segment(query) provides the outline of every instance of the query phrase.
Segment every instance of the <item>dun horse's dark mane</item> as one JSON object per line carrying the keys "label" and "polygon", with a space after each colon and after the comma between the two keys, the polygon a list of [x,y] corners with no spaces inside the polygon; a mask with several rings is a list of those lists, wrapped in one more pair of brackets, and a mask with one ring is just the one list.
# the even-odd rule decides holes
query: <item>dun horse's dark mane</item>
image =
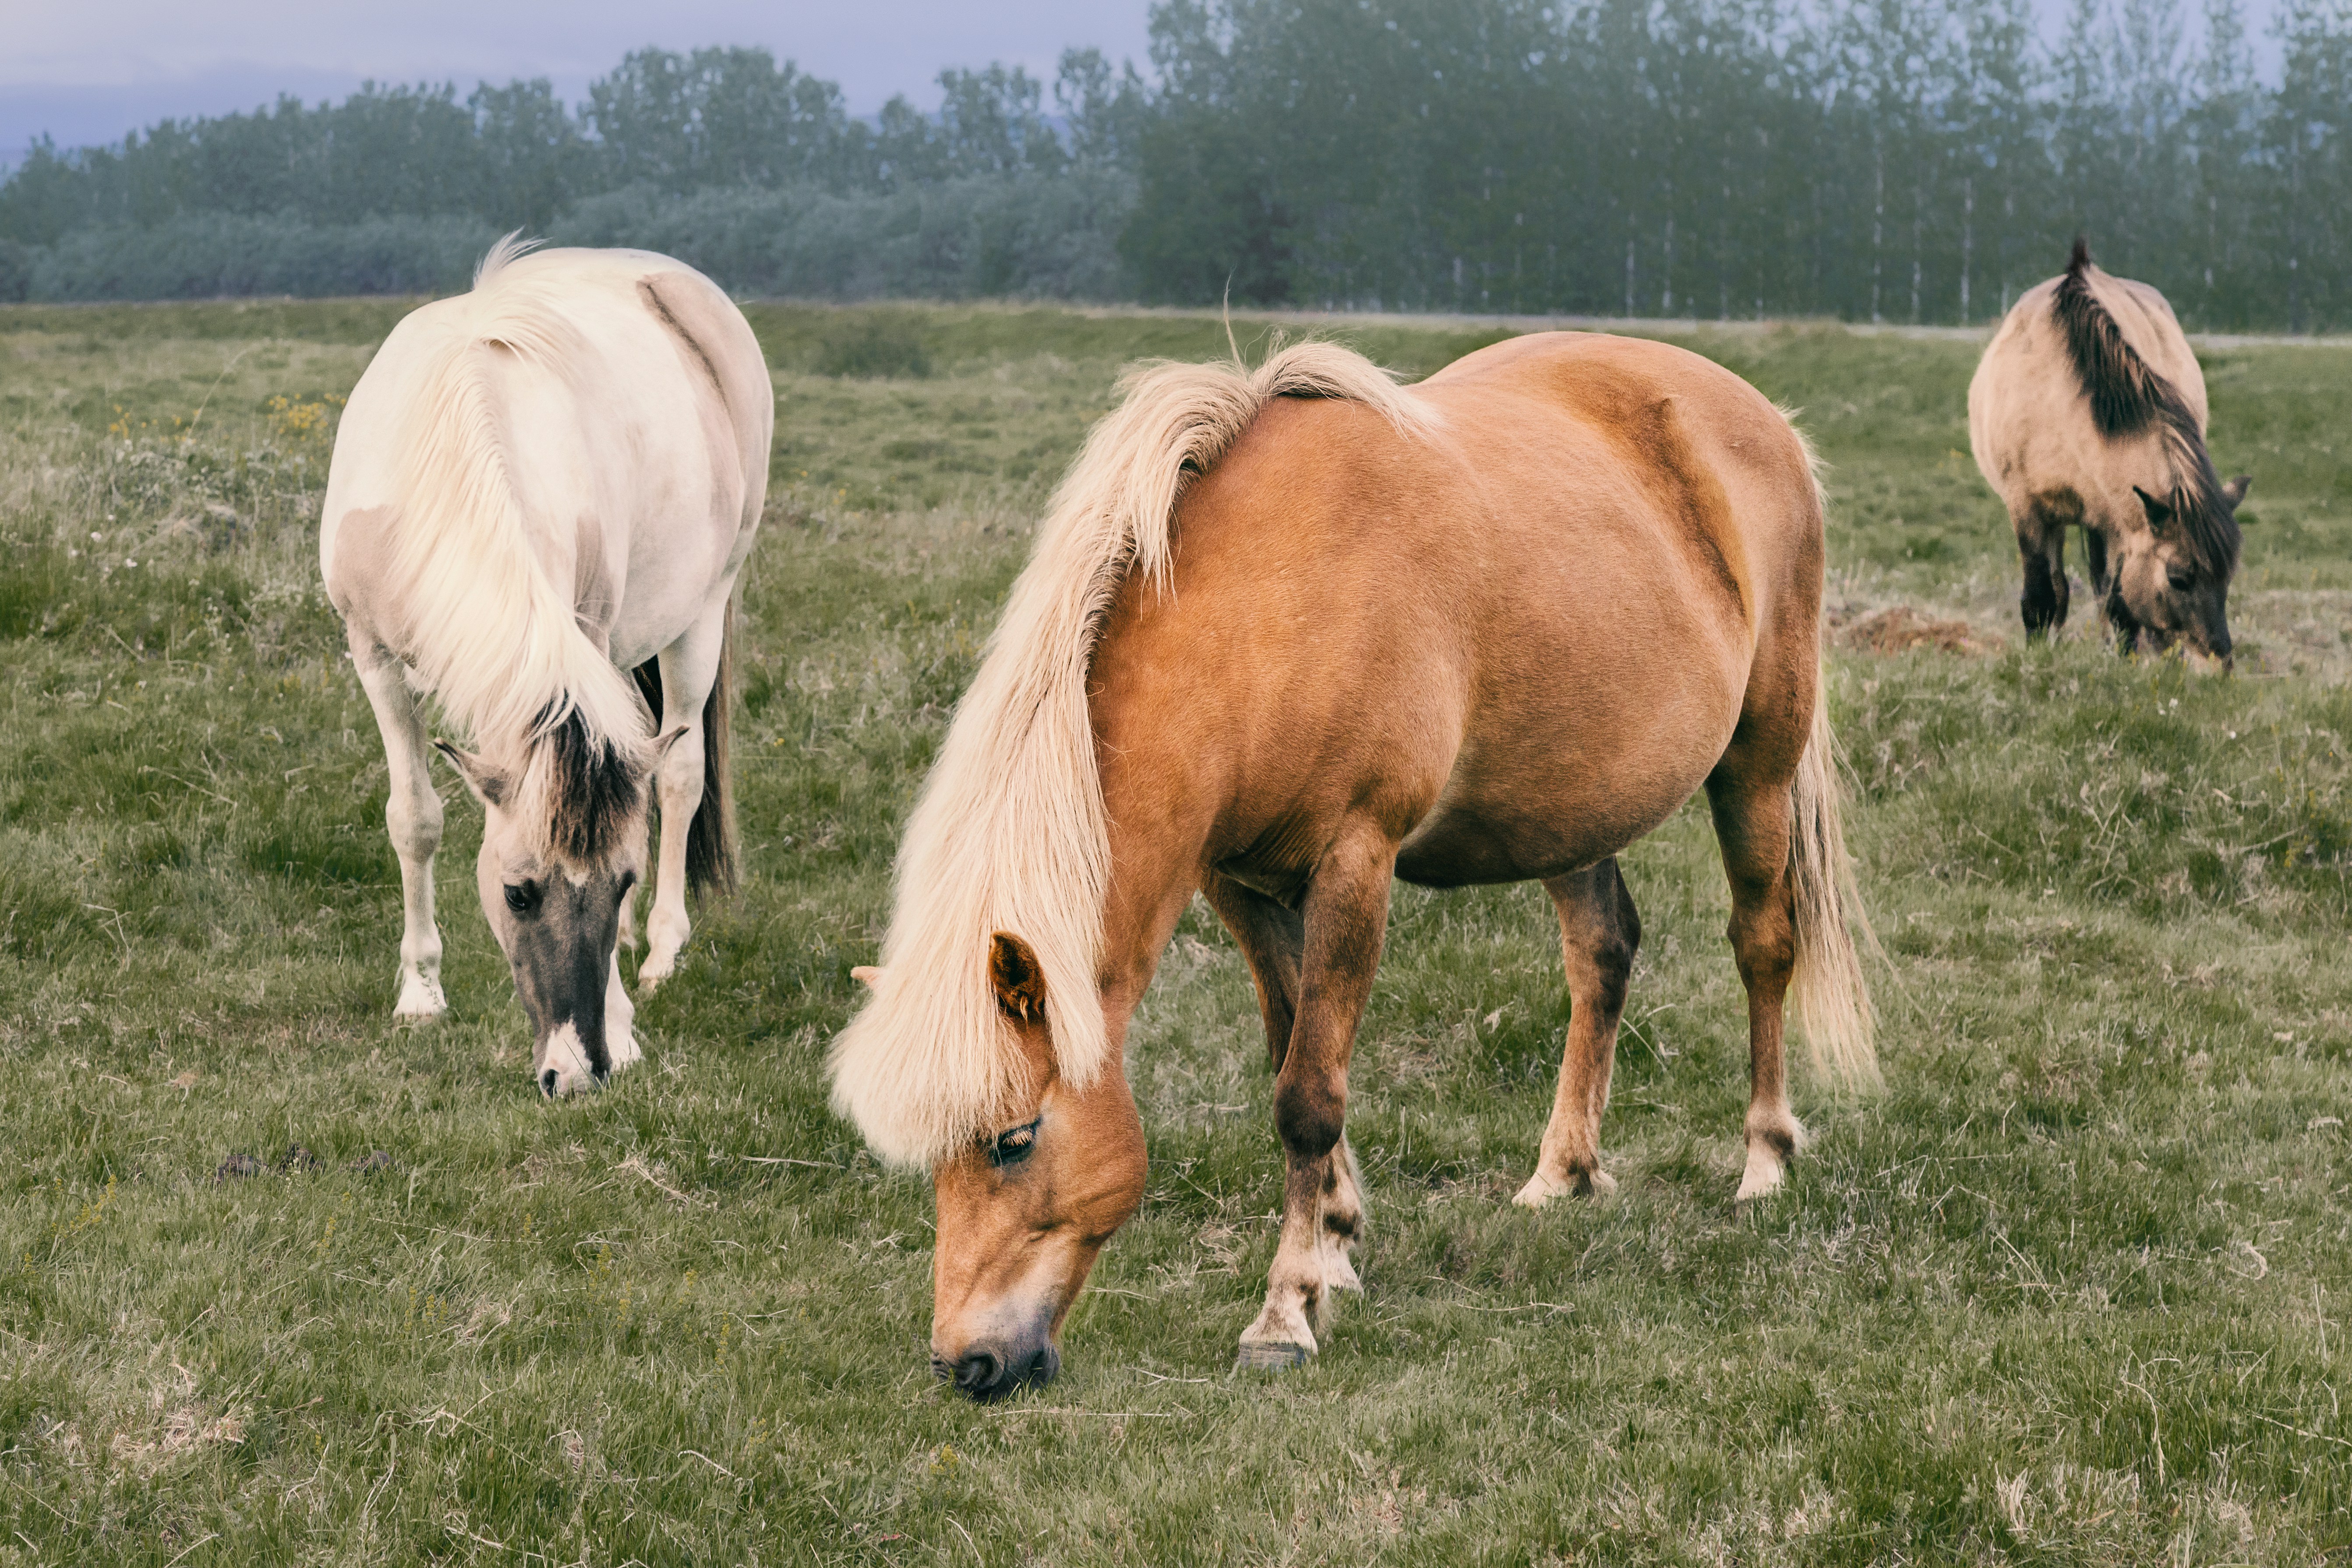
{"label": "dun horse's dark mane", "polygon": [[2084,238],[2078,237],[2054,296],[2053,311],[2066,341],[2069,356],[2100,435],[2110,441],[2158,431],[2174,479],[2168,500],[2205,568],[2224,577],[2234,569],[2242,538],[2195,416],[2173,384],[2149,364],[2125,337],[2118,323],[2095,296],[2089,277],[2092,263]]}
{"label": "dun horse's dark mane", "polygon": [[543,750],[549,770],[550,845],[559,858],[576,865],[600,862],[607,858],[636,819],[643,805],[644,765],[607,740],[592,740],[583,713],[575,707],[550,727],[543,710],[534,745]]}

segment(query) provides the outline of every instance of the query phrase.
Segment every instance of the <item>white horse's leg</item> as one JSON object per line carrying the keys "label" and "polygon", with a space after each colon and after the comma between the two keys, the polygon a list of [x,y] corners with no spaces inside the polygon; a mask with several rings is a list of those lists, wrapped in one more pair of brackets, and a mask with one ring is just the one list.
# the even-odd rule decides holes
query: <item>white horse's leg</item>
{"label": "white horse's leg", "polygon": [[436,922],[432,863],[442,838],[444,808],[431,780],[425,732],[400,662],[373,641],[354,636],[350,640],[352,654],[380,729],[390,777],[385,821],[403,876],[404,914],[399,989],[394,1013],[396,1018],[430,1019],[445,1012],[447,1005],[438,976],[443,946]]}
{"label": "white horse's leg", "polygon": [[612,960],[605,1001],[605,1024],[606,1046],[612,1072],[615,1072],[642,1059],[642,1052],[633,1037],[634,1006],[622,979],[616,949]]}
{"label": "white horse's leg", "polygon": [[641,987],[650,991],[671,975],[691,929],[687,909],[687,850],[693,818],[701,803],[705,779],[704,707],[716,682],[730,597],[721,595],[713,609],[658,657],[664,697],[661,732],[683,727],[684,731],[668,748],[656,767],[656,781],[661,805],[658,859],[652,910],[646,927],[648,952],[636,977]]}

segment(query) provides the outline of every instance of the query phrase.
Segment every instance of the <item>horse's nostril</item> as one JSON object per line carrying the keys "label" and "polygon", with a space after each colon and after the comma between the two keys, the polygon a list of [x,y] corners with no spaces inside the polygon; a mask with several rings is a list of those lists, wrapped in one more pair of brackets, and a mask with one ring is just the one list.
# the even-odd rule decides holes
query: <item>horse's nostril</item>
{"label": "horse's nostril", "polygon": [[543,1095],[550,1099],[555,1098],[559,1079],[557,1068],[550,1068],[543,1071],[540,1081]]}
{"label": "horse's nostril", "polygon": [[984,1396],[992,1392],[1001,1378],[1002,1365],[997,1357],[985,1351],[970,1352],[956,1363],[955,1383],[960,1391],[974,1396]]}
{"label": "horse's nostril", "polygon": [[1049,1345],[1040,1349],[1031,1362],[1025,1374],[1025,1381],[1035,1386],[1042,1386],[1050,1381],[1058,1372],[1059,1360],[1057,1352]]}

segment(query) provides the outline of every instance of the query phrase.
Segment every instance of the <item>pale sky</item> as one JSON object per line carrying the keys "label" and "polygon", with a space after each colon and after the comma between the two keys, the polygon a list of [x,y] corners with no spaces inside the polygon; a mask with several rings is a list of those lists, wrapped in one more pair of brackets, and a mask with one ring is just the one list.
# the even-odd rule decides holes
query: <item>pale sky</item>
{"label": "pale sky", "polygon": [[344,95],[369,78],[390,82],[455,79],[461,96],[478,81],[547,76],[572,102],[631,49],[653,44],[680,52],[709,45],[756,45],[842,86],[852,113],[869,114],[899,91],[928,110],[937,102],[933,79],[942,67],[1018,63],[1049,83],[1063,47],[1092,46],[1146,67],[1148,0],[667,0],[651,5],[588,0],[395,0],[366,5],[319,0],[0,0],[0,163],[11,163],[45,130],[63,147],[110,142],[157,119],[247,110],[288,90],[310,100]]}

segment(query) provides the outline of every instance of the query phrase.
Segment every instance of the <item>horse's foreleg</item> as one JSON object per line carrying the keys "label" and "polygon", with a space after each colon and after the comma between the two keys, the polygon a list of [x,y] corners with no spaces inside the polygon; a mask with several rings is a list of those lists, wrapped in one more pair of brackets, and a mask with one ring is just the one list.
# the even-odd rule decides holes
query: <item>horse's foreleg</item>
{"label": "horse's foreleg", "polygon": [[2063,524],[2044,528],[2037,519],[2020,525],[2018,534],[2023,577],[2021,603],[2021,620],[2029,637],[2040,637],[2063,628],[2067,616],[2071,592],[2063,563]]}
{"label": "horse's foreleg", "polygon": [[1353,1043],[1381,954],[1395,848],[1386,835],[1371,825],[1351,825],[1327,852],[1309,886],[1303,911],[1303,940],[1296,1016],[1277,1078],[1276,1121],[1287,1163],[1280,1236],[1263,1310],[1241,1337],[1241,1361],[1257,1366],[1296,1365],[1316,1353],[1331,1289],[1357,1284],[1349,1253],[1363,1235],[1363,1204],[1358,1171],[1343,1133],[1348,1075]]}
{"label": "horse's foreleg", "polygon": [[1259,994],[1272,1070],[1280,1074],[1296,1021],[1305,937],[1299,912],[1213,871],[1203,880],[1202,891],[1234,937],[1250,968]]}
{"label": "horse's foreleg", "polygon": [[[1301,987],[1305,940],[1303,918],[1297,911],[1213,872],[1203,882],[1203,892],[1238,943],[1250,967],[1259,993],[1272,1068],[1277,1076],[1282,1072],[1296,1023]],[[1349,1254],[1363,1230],[1363,1205],[1359,1177],[1352,1155],[1343,1136],[1333,1159],[1321,1205],[1323,1220],[1317,1236],[1327,1289],[1360,1289],[1360,1283]]]}
{"label": "horse's foreleg", "polygon": [[386,824],[401,870],[404,896],[404,923],[395,1018],[431,1019],[447,1011],[439,974],[443,946],[436,923],[433,862],[443,836],[443,806],[431,780],[426,737],[402,666],[390,653],[365,637],[350,638],[352,656],[380,729],[389,775]]}
{"label": "horse's foreleg", "polygon": [[688,846],[695,815],[701,808],[705,780],[703,710],[716,682],[729,601],[722,599],[719,608],[658,656],[664,700],[659,730],[665,733],[683,726],[684,731],[663,755],[655,774],[660,806],[657,868],[652,909],[646,926],[647,954],[637,973],[638,984],[648,992],[671,976],[691,928],[687,908]]}
{"label": "horse's foreleg", "polygon": [[1793,971],[1796,949],[1793,889],[1790,880],[1790,784],[1786,778],[1768,783],[1754,776],[1763,768],[1748,748],[1736,745],[1707,783],[1710,805],[1734,904],[1727,932],[1748,1001],[1752,1094],[1745,1121],[1746,1164],[1734,1201],[1744,1204],[1778,1189],[1805,1134],[1789,1105],[1785,1067],[1784,1002]]}
{"label": "horse's foreleg", "polygon": [[1614,1190],[1614,1181],[1600,1169],[1599,1131],[1607,1103],[1617,1033],[1641,931],[1637,912],[1613,858],[1585,870],[1545,881],[1559,915],[1571,1010],[1553,1111],[1543,1140],[1536,1172],[1517,1195],[1517,1204],[1534,1208],[1562,1194],[1605,1195]]}

